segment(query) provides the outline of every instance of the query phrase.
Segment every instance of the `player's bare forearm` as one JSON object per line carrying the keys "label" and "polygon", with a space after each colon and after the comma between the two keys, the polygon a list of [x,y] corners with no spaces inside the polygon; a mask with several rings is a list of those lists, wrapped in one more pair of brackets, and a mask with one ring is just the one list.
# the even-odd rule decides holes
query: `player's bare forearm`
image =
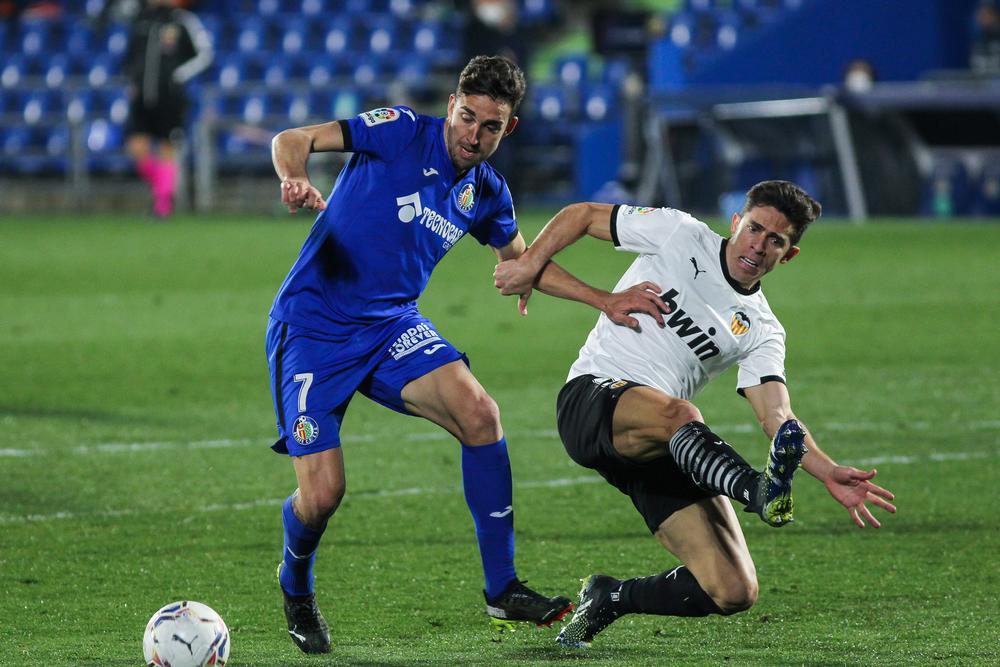
{"label": "player's bare forearm", "polygon": [[553,261],[547,261],[536,279],[534,286],[540,291],[548,295],[564,299],[576,301],[593,307],[599,310],[603,310],[602,306],[606,303],[610,293],[591,286],[585,283]]}
{"label": "player's bare forearm", "polygon": [[612,207],[608,205],[588,203],[576,203],[563,208],[548,222],[525,253],[525,259],[537,274],[541,272],[551,258],[560,251],[586,235],[590,235],[605,240],[610,240],[610,215]]}
{"label": "player's bare forearm", "polygon": [[659,296],[660,290],[659,286],[647,281],[618,292],[608,292],[589,285],[578,279],[553,261],[549,261],[543,269],[534,286],[544,293],[561,298],[580,302],[591,306],[605,314],[613,323],[636,330],[641,330],[641,323],[633,314],[643,313],[653,318],[659,327],[664,327],[663,314],[668,313],[670,309]]}

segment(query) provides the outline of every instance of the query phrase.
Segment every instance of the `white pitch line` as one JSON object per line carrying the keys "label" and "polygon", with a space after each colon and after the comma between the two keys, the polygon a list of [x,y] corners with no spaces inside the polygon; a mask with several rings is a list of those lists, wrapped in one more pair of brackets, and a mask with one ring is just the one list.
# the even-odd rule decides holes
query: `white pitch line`
{"label": "white pitch line", "polygon": [[[125,443],[101,443],[90,445],[80,445],[67,450],[36,448],[0,448],[0,458],[16,458],[65,453],[88,454],[115,454],[170,450],[219,449],[246,446],[263,446],[271,443],[258,438],[241,438],[237,439],[218,439],[199,441],[168,441]],[[973,420],[965,422],[944,424],[939,422],[921,421],[907,423],[906,430],[927,431],[936,429],[953,431],[975,431],[1000,429],[1000,420]],[[826,422],[812,428],[816,432],[830,431],[851,432],[897,432],[901,430],[899,424],[894,422]],[[429,432],[408,433],[391,438],[408,442],[441,441],[452,440],[453,436],[442,430]],[[746,434],[759,433],[760,429],[755,424],[714,424],[713,429],[723,434],[732,433]],[[556,429],[543,429],[510,434],[512,440],[531,439],[559,439]],[[381,438],[372,434],[344,436],[344,445],[390,439],[389,435]]]}
{"label": "white pitch line", "polygon": [[[73,519],[114,518],[138,515],[178,513],[182,510],[169,508],[156,510],[142,509],[116,509],[93,512],[74,512],[62,511],[49,514],[15,515],[0,515],[0,525],[20,524]],[[994,458],[997,454],[992,451],[968,452],[932,453],[926,456],[887,456],[847,461],[846,464],[864,467],[886,463],[901,465]],[[431,495],[461,493],[461,486],[413,487],[353,492],[349,495],[351,499]],[[553,488],[602,483],[603,479],[595,474],[574,477],[524,481],[513,485],[518,489]],[[274,498],[232,503],[220,503],[201,506],[192,510],[198,513],[243,511],[264,507],[276,507],[283,504],[285,498]]]}

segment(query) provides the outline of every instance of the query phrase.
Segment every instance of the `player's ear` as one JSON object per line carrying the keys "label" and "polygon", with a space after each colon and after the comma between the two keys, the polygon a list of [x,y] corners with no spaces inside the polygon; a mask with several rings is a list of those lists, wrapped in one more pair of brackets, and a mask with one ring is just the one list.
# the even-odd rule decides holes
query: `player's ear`
{"label": "player's ear", "polygon": [[453,112],[456,100],[456,97],[454,93],[452,93],[449,98],[447,109],[447,115],[449,119]]}
{"label": "player's ear", "polygon": [[737,228],[741,219],[740,213],[733,213],[731,220],[731,225],[730,230],[731,234],[735,234]]}
{"label": "player's ear", "polygon": [[504,132],[504,137],[512,133],[518,124],[519,120],[519,116],[514,116],[510,118]]}
{"label": "player's ear", "polygon": [[779,263],[786,263],[792,260],[800,251],[800,247],[792,245],[790,248],[782,258]]}

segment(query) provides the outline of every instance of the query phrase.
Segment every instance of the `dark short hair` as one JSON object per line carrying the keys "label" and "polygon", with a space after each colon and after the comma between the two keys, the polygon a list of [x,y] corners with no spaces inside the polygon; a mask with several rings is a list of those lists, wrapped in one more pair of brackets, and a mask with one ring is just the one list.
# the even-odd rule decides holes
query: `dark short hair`
{"label": "dark short hair", "polygon": [[822,208],[820,204],[800,187],[788,181],[770,180],[757,183],[747,193],[746,198],[741,214],[745,214],[755,207],[770,206],[777,210],[785,216],[793,229],[790,240],[793,246],[798,243],[810,223],[816,220],[821,214]]}
{"label": "dark short hair", "polygon": [[511,115],[515,114],[524,96],[526,88],[525,76],[520,68],[512,61],[505,57],[480,55],[471,59],[462,71],[459,78],[456,95],[486,95],[495,100],[509,103],[511,109]]}

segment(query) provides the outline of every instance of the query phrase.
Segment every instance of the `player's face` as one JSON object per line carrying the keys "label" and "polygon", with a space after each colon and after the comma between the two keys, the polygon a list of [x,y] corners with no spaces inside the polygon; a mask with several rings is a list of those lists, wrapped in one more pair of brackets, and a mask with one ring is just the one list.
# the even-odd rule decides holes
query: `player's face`
{"label": "player's face", "polygon": [[730,276],[748,290],[777,264],[789,261],[799,252],[799,248],[791,243],[792,226],[783,214],[771,206],[752,207],[745,215],[734,214],[731,223],[731,235],[726,250],[726,261]]}
{"label": "player's face", "polygon": [[448,111],[445,126],[445,141],[450,158],[457,171],[462,174],[489,158],[496,150],[503,136],[510,133],[516,124],[518,118],[511,116],[511,110],[508,103],[495,100],[486,95],[452,95],[449,100]]}

